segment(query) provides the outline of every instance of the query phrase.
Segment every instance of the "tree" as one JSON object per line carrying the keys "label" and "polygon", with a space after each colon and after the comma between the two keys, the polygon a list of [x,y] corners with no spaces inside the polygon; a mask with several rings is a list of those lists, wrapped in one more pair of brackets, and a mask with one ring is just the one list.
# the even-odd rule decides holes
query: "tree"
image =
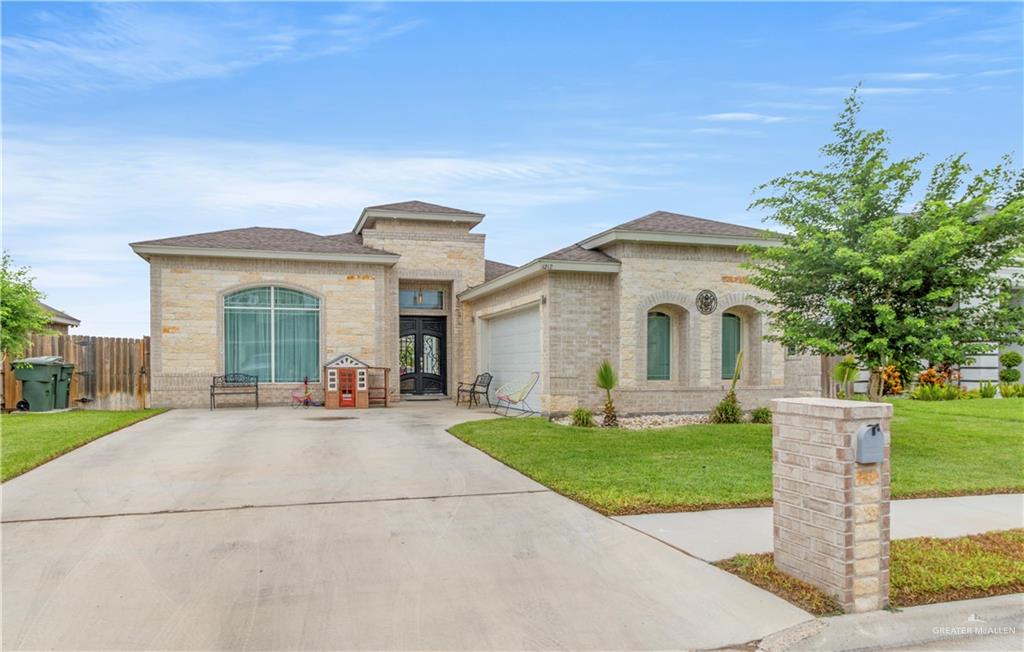
{"label": "tree", "polygon": [[0,350],[12,359],[19,357],[24,353],[30,342],[29,335],[36,332],[47,333],[51,316],[38,302],[45,296],[33,286],[33,280],[27,267],[15,267],[9,254],[5,252],[2,257],[2,269],[0,269]]}
{"label": "tree", "polygon": [[612,400],[611,391],[617,386],[618,382],[617,376],[610,362],[606,360],[602,362],[597,371],[596,378],[596,386],[606,392],[606,400],[603,413],[602,427],[618,427],[617,414]]}
{"label": "tree", "polygon": [[875,400],[881,394],[881,372],[889,363],[911,372],[922,362],[961,365],[990,350],[993,343],[1024,342],[1024,309],[1010,306],[1011,282],[995,272],[1014,263],[1024,246],[1024,172],[1014,171],[1009,159],[972,177],[962,154],[937,163],[919,201],[911,207],[910,195],[921,176],[922,155],[890,162],[886,131],[865,131],[856,124],[861,105],[854,90],[834,127],[836,141],[820,149],[826,160],[823,169],[794,172],[761,185],[751,207],[768,210],[769,219],[786,227],[778,247],[750,247],[751,284],[771,294],[761,300],[774,321],[770,339],[803,352],[825,355],[851,355],[871,372],[870,393]]}

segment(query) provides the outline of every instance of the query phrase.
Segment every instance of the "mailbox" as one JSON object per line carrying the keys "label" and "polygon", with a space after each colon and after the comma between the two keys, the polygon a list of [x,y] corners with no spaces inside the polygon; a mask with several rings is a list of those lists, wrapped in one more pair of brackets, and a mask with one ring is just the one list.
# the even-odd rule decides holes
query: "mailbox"
{"label": "mailbox", "polygon": [[864,464],[873,463],[880,463],[884,461],[884,455],[885,439],[884,434],[879,424],[866,424],[859,429],[856,434],[856,462]]}

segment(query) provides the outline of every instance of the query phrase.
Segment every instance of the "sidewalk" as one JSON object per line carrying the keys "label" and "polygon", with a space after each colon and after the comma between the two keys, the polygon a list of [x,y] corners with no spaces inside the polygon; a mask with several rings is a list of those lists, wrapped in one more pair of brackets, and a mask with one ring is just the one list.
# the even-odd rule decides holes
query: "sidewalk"
{"label": "sidewalk", "polygon": [[[772,523],[772,509],[767,507],[652,514],[615,517],[618,521],[705,561],[716,561],[732,557],[737,554],[771,552],[773,548]],[[1024,527],[1024,494],[991,495],[901,500],[891,501],[891,539],[901,539],[926,536],[946,538],[990,531]]]}

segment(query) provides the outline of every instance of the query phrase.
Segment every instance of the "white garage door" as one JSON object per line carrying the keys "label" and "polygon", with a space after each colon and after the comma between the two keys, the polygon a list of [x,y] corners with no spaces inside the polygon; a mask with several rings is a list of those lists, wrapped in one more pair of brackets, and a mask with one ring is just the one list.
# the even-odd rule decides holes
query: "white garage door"
{"label": "white garage door", "polygon": [[[486,350],[484,355],[485,365],[483,370],[491,373],[494,377],[491,385],[492,399],[494,390],[509,382],[525,382],[533,371],[540,372],[541,353],[539,308],[535,306],[530,308],[494,317],[486,320]],[[539,397],[542,389],[539,381],[528,400],[535,409],[539,409]]]}

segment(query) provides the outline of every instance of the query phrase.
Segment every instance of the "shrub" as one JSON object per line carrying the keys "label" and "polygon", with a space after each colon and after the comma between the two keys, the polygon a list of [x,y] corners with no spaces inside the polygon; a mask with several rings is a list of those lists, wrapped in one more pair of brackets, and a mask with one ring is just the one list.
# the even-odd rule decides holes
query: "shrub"
{"label": "shrub", "polygon": [[772,423],[772,414],[770,409],[766,407],[758,407],[751,411],[750,415],[752,423],[764,424],[768,424]]}
{"label": "shrub", "polygon": [[1004,398],[1024,398],[1024,384],[1016,383],[1001,383],[999,386],[999,393]]}
{"label": "shrub", "polygon": [[883,369],[882,373],[883,393],[897,395],[903,393],[903,387],[901,374],[896,365],[889,365]]}
{"label": "shrub", "polygon": [[709,416],[709,421],[716,424],[729,423],[740,423],[742,419],[742,409],[734,390],[729,390],[726,395],[712,411]]}
{"label": "shrub", "polygon": [[967,397],[965,390],[955,385],[921,384],[916,387],[911,393],[910,397],[915,400],[928,401],[936,401],[955,400]]}
{"label": "shrub", "polygon": [[987,381],[981,381],[978,392],[981,398],[994,398],[996,395],[997,388],[994,383]]}
{"label": "shrub", "polygon": [[1004,368],[999,370],[999,379],[1004,383],[1015,383],[1019,381],[1021,377],[1021,370],[1014,368]]}
{"label": "shrub", "polygon": [[593,419],[593,415],[592,411],[586,408],[577,408],[572,411],[571,417],[573,426],[580,427],[592,427],[596,425]]}
{"label": "shrub", "polygon": [[1008,368],[1012,368],[1019,367],[1024,361],[1024,357],[1018,351],[1006,351],[999,356],[999,361],[1002,366]]}
{"label": "shrub", "polygon": [[726,395],[712,411],[709,416],[709,422],[714,423],[740,423],[742,419],[742,409],[735,393],[735,389],[738,379],[743,357],[742,349],[737,355],[734,371],[730,388]]}

